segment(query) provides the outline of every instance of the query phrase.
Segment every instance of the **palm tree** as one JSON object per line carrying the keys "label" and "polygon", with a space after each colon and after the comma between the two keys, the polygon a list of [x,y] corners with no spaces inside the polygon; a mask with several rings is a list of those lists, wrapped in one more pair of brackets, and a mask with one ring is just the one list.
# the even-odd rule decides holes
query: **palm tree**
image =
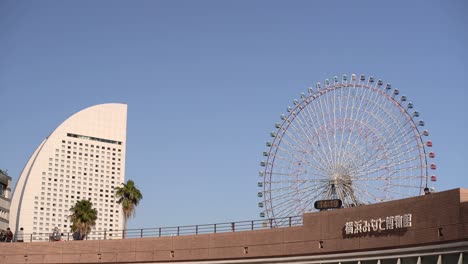
{"label": "palm tree", "polygon": [[79,235],[79,239],[83,239],[85,237],[89,234],[91,230],[96,224],[97,217],[98,213],[96,209],[92,207],[91,201],[87,200],[76,201],[76,204],[69,209],[73,213],[69,217],[72,224],[71,228],[72,232],[77,232]]}
{"label": "palm tree", "polygon": [[[127,228],[127,222],[130,217],[135,215],[135,208],[143,197],[140,191],[136,187],[133,180],[128,180],[126,184],[123,182],[121,187],[115,187],[116,195],[118,199],[117,203],[121,204],[124,217],[124,230],[128,229]],[[125,238],[125,233],[124,236]]]}

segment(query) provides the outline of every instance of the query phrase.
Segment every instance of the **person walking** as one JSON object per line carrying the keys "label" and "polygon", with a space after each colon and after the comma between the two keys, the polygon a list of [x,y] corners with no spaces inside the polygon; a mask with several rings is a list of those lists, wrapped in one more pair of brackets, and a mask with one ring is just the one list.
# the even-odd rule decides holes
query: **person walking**
{"label": "person walking", "polygon": [[24,242],[24,231],[22,226],[18,232],[17,231],[16,240],[18,242]]}

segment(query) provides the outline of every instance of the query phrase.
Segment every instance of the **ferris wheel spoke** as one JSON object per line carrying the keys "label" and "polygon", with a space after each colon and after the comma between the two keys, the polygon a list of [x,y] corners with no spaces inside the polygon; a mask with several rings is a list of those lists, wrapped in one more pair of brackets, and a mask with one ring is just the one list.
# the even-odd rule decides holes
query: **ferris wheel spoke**
{"label": "ferris wheel spoke", "polygon": [[[356,139],[355,143],[349,144],[349,150],[342,150],[342,157],[348,153],[354,152],[355,153],[362,153],[360,152],[368,153],[369,151],[369,146],[366,144],[358,144]],[[374,138],[376,139],[372,139],[370,143],[373,145],[370,146],[374,148],[375,148],[375,143],[377,142],[381,140],[380,138]],[[373,134],[379,134],[375,132],[377,131],[372,131]],[[359,137],[360,137],[360,135],[356,136]],[[376,142],[372,142],[375,141],[377,141]]]}
{"label": "ferris wheel spoke", "polygon": [[[360,168],[360,171],[363,171],[368,172],[368,170],[371,166],[370,167],[368,163],[367,167],[365,164],[369,162],[367,161],[366,161],[363,163],[356,167]],[[379,160],[386,156],[386,154],[381,155],[383,156],[379,157],[372,157],[372,156],[367,159],[369,160]],[[400,156],[403,156],[411,151],[413,149],[411,149],[404,152],[400,152],[400,155],[396,157],[401,159]],[[377,155],[378,152],[375,152],[374,155]],[[411,159],[406,160],[409,161],[411,161]],[[372,164],[370,165],[374,165],[376,164]],[[366,153],[368,152],[367,150]],[[419,158],[418,156],[417,158]]]}
{"label": "ferris wheel spoke", "polygon": [[306,182],[319,183],[323,183],[328,182],[327,180],[319,179],[296,179],[298,180],[288,179],[290,180],[273,181],[271,181],[271,184],[289,183],[298,182]]}
{"label": "ferris wheel spoke", "polygon": [[[325,194],[326,190],[326,188],[324,188],[323,187],[322,192],[310,193],[306,194],[300,201],[305,201],[304,205],[302,206],[301,206],[303,213],[307,208],[311,207],[312,203],[315,203],[316,199],[321,196]],[[301,204],[297,204],[298,207]]]}
{"label": "ferris wheel spoke", "polygon": [[[300,194],[306,192],[313,192],[318,190],[323,189],[323,186],[308,186],[306,187],[301,187],[303,188],[295,187],[292,189],[290,186],[287,190],[291,191],[289,192],[283,192],[280,194],[276,196],[269,199],[270,202],[279,200],[280,201],[284,200],[285,197],[290,197],[288,196]],[[270,190],[270,193],[275,193],[275,190],[277,189],[274,189]]]}
{"label": "ferris wheel spoke", "polygon": [[[356,116],[353,116],[351,120],[352,120],[350,131],[354,131],[355,126],[357,121],[359,118],[359,113],[361,109],[363,102],[363,98],[362,100],[363,95],[357,96],[356,94],[355,96],[356,100],[353,100],[353,102],[357,100],[357,108],[355,108],[356,104],[353,104],[351,109],[350,112],[352,113],[356,113]],[[357,93],[362,90],[355,89],[360,86],[358,86],[354,85],[353,87],[354,89],[352,90],[356,92],[354,93]],[[349,133],[347,142],[351,141],[350,140],[351,133]],[[351,93],[351,90],[348,92]],[[345,151],[347,151],[346,148]]]}
{"label": "ferris wheel spoke", "polygon": [[[317,155],[312,155],[314,154],[309,152],[309,153],[311,157],[312,158],[320,164],[330,164],[330,162],[328,159],[327,155],[325,154],[326,152],[323,148],[322,146],[320,149],[322,151],[316,151],[315,154]],[[307,142],[309,144],[315,145],[316,144],[320,144],[319,139],[312,131],[308,131],[308,132],[310,135]],[[298,122],[301,126],[303,126],[310,127],[306,124],[301,124],[301,119],[299,118],[297,118]],[[314,137],[315,135],[316,139],[316,140],[311,139],[310,136]]]}
{"label": "ferris wheel spoke", "polygon": [[341,134],[340,130],[340,126],[339,124],[341,120],[341,105],[339,102],[337,106],[337,97],[338,97],[338,101],[341,102],[340,97],[338,96],[337,95],[337,91],[341,91],[343,86],[342,86],[338,89],[333,89],[332,99],[330,103],[333,105],[333,119],[332,123],[335,128],[332,132],[333,138],[333,146],[334,156],[333,154],[334,162],[336,165],[340,164],[340,152],[338,144],[339,139],[338,138]]}
{"label": "ferris wheel spoke", "polygon": [[366,203],[377,202],[385,201],[386,199],[386,197],[384,196],[380,197],[375,194],[371,192],[370,193],[369,187],[365,188],[359,188],[357,191],[357,192],[361,198],[359,203],[366,204]]}
{"label": "ferris wheel spoke", "polygon": [[364,111],[362,116],[361,114],[361,118],[360,122],[365,124],[369,123],[371,118],[375,120],[379,120],[375,116],[381,111],[385,111],[388,115],[388,113],[385,108],[382,107],[382,105],[385,105],[385,97],[383,96],[378,96],[384,93],[377,89],[373,89],[372,87],[365,86],[361,86],[366,89],[367,92],[371,94],[368,98],[364,99],[366,103],[367,106],[370,106]]}
{"label": "ferris wheel spoke", "polygon": [[[389,142],[393,142],[398,138],[405,137],[409,134],[404,130],[411,132],[413,131],[409,129],[405,129],[406,127],[410,127],[411,125],[410,119],[406,119],[402,122],[399,122],[396,115],[398,113],[394,113],[387,110],[388,106],[386,107],[380,107],[372,111],[380,110],[377,112],[386,112],[387,116],[389,116],[391,121],[392,122],[381,122],[377,124],[380,127],[387,133],[391,133],[389,137],[387,137]],[[395,126],[399,128],[398,130],[392,129],[390,128],[395,127]],[[368,114],[371,115],[375,115],[373,114]]]}
{"label": "ferris wheel spoke", "polygon": [[[345,110],[349,111],[346,111],[345,112],[343,123],[343,128],[345,128],[345,125],[348,119],[351,120],[355,119],[354,118],[354,111],[350,111],[348,109],[354,109],[355,101],[356,100],[352,100],[351,104],[351,108],[349,108],[349,102],[351,97],[351,93],[352,89],[356,89],[355,88],[354,84],[347,87],[346,86],[347,95],[345,96],[346,100],[346,105]],[[343,134],[340,143],[340,151],[341,155],[340,162],[343,158],[344,150],[345,146],[343,145],[345,136],[343,132]],[[350,138],[350,133],[348,133],[348,137],[346,141],[347,142],[349,142]],[[348,118],[348,114],[349,114],[349,118]]]}
{"label": "ferris wheel spoke", "polygon": [[[351,137],[354,133],[355,129],[355,121],[356,123],[359,117],[359,110],[361,109],[363,101],[362,99],[362,95],[358,94],[360,90],[357,89],[358,85],[354,84],[353,85],[346,88],[348,92],[347,96],[347,100],[353,99],[352,100],[353,104],[352,104],[350,109],[348,109],[348,111],[351,115],[350,116],[350,122],[351,120],[349,127],[347,127],[347,137],[348,135],[346,142],[350,142]],[[341,155],[348,152],[350,151],[346,148],[340,150]],[[345,120],[345,125],[346,123],[349,120]],[[340,160],[342,160],[344,156],[342,156]],[[343,146],[346,147],[347,145]]]}
{"label": "ferris wheel spoke", "polygon": [[[336,123],[335,125],[334,121],[335,110],[333,105],[334,97],[334,93],[336,89],[332,89],[328,88],[326,90],[328,94],[332,94],[329,96],[323,97],[325,98],[324,102],[325,108],[324,106],[325,112],[322,116],[325,116],[324,123],[331,127],[336,127]],[[330,160],[332,161],[333,167],[334,169],[336,166],[336,152],[334,148],[335,144],[334,145],[335,140],[334,140],[336,133],[337,132],[333,129],[329,130],[327,130],[327,137],[330,154]]]}
{"label": "ferris wheel spoke", "polygon": [[[310,152],[310,150],[306,149],[303,144],[292,137],[287,137],[289,138],[283,138],[282,142],[287,146],[285,147],[289,147],[299,153],[304,153],[302,154],[306,155],[311,158],[311,161],[314,161],[316,165],[313,165],[311,162],[307,163],[309,165],[321,171],[325,171],[325,170],[322,166],[327,163],[325,162],[324,164],[324,160],[321,159],[321,156],[317,156]],[[295,147],[295,145],[299,145],[300,147],[299,149]],[[311,144],[308,141],[306,145],[307,147],[307,144]],[[287,149],[281,148],[282,150],[286,150]],[[289,141],[290,138],[292,142]],[[279,145],[278,148],[280,148]]]}
{"label": "ferris wheel spoke", "polygon": [[[273,176],[285,176],[282,178],[290,179],[288,178],[295,177],[303,176],[311,179],[304,180],[306,179],[302,179],[292,180],[290,181],[304,181],[319,182],[324,181],[324,179],[319,177],[323,177],[323,174],[313,172],[309,171],[301,173],[297,172],[298,171],[284,172],[280,172],[272,171],[273,172],[267,172]],[[290,180],[282,180],[280,181],[271,181],[272,183],[275,182],[286,182]],[[316,176],[318,177],[311,178],[309,177],[312,176]]]}
{"label": "ferris wheel spoke", "polygon": [[[292,199],[282,201],[282,202],[274,206],[275,215],[280,216],[280,217],[285,215],[285,211],[297,211],[297,207],[294,206],[297,205],[298,201],[297,199],[291,198]],[[295,213],[292,215],[296,215],[296,213]]]}
{"label": "ferris wheel spoke", "polygon": [[[286,170],[290,173],[288,173],[289,176],[294,175],[298,175],[303,174],[301,175],[307,174],[308,170],[303,166],[303,162],[307,162],[308,161],[296,160],[289,159],[288,156],[284,157],[281,155],[277,154],[276,153],[275,158],[277,161],[277,165],[275,166]],[[293,171],[296,173],[291,173]],[[282,170],[282,174],[284,174],[283,172]],[[274,171],[269,171],[272,172]]]}
{"label": "ferris wheel spoke", "polygon": [[[377,116],[373,113],[376,110],[372,110],[367,113],[368,118],[367,120],[363,120],[355,121],[354,124],[358,123],[360,128],[359,133],[355,138],[354,142],[350,144],[348,144],[348,147],[354,146],[358,144],[358,140],[363,140],[362,135],[366,138],[369,136],[369,132],[372,132],[377,138],[381,140],[385,138],[385,135],[381,133],[376,129],[380,129],[380,131],[393,131],[390,126],[390,122],[381,122],[384,120],[380,120],[377,124],[373,125],[369,122],[369,117],[373,117],[373,120],[378,120]],[[366,111],[368,110],[364,110],[362,111]]]}
{"label": "ferris wheel spoke", "polygon": [[[300,187],[307,183],[309,182],[307,181],[290,181],[285,187],[282,183],[282,185],[278,187],[275,187],[276,185],[269,189],[268,193],[281,192],[285,190],[291,190],[293,186],[294,188],[294,190],[290,193],[298,192],[296,191],[300,189]],[[313,187],[317,187],[315,186],[308,186],[307,188]],[[296,183],[294,184],[291,183]]]}
{"label": "ferris wheel spoke", "polygon": [[[355,188],[357,192],[361,195],[362,199],[367,201],[370,202],[380,202],[385,201],[390,199],[387,192],[382,191],[382,190],[381,186],[375,186],[367,184],[360,182],[361,183],[355,185],[356,187],[361,186],[361,188]],[[370,200],[365,198],[366,197],[370,198]]]}
{"label": "ferris wheel spoke", "polygon": [[276,205],[273,209],[276,218],[279,217],[283,217],[289,215],[297,215],[300,210],[297,209],[296,205],[297,205],[299,201],[296,200],[292,198],[291,199],[283,201],[280,205]]}
{"label": "ferris wheel spoke", "polygon": [[[406,145],[406,150],[402,151],[400,147],[398,146],[401,144],[395,144],[395,146],[391,148],[387,148],[378,153],[374,153],[375,156],[371,156],[367,162],[366,160],[366,162],[368,166],[366,167],[371,167],[379,163],[379,161],[384,160],[384,159],[389,161],[396,160],[403,160],[403,157],[413,152],[415,152],[419,150],[420,146],[416,145],[410,148],[410,140],[406,140],[403,144],[400,145]],[[364,164],[360,164],[360,168],[364,168]],[[417,157],[421,159],[421,157],[418,153]]]}
{"label": "ferris wheel spoke", "polygon": [[412,157],[412,158],[407,159],[405,163],[399,162],[395,162],[387,164],[386,165],[385,167],[380,167],[372,169],[367,170],[365,171],[361,171],[356,174],[356,176],[361,176],[367,174],[367,175],[375,173],[379,171],[386,170],[387,170],[398,169],[398,171],[402,171],[415,169],[419,167],[420,166],[416,165],[408,167],[400,167],[399,165],[405,164],[409,161],[415,161],[419,159],[418,157]]}
{"label": "ferris wheel spoke", "polygon": [[[346,104],[343,118],[342,127],[342,133],[340,143],[339,152],[341,153],[339,161],[341,162],[343,161],[344,145],[344,140],[347,134],[348,137],[345,142],[349,142],[349,138],[351,135],[351,129],[347,128],[346,124],[351,120],[355,120],[355,113],[354,109],[356,105],[356,101],[351,99],[352,103],[350,107],[349,103],[350,99],[356,98],[355,91],[356,89],[355,84],[352,84],[342,88],[341,90],[345,90],[347,93],[342,92],[342,96],[346,98]],[[345,131],[349,131],[350,132],[345,133]],[[349,113],[349,118],[348,116]]]}
{"label": "ferris wheel spoke", "polygon": [[346,207],[349,207],[355,205],[360,204],[360,201],[358,197],[354,192],[355,191],[350,191],[349,188],[345,188],[344,186],[337,186],[337,195],[338,197]]}
{"label": "ferris wheel spoke", "polygon": [[[292,174],[290,173],[274,172],[270,172],[267,174],[271,174],[275,176],[289,176]],[[270,181],[271,183],[275,183],[276,181]],[[280,182],[282,181],[277,181],[279,182]]]}
{"label": "ferris wheel spoke", "polygon": [[[384,95],[384,93],[377,89],[371,88],[373,87],[359,86],[363,88],[369,93],[373,92],[374,96],[364,99],[365,103],[364,105],[368,107],[361,110],[363,114],[361,114],[359,119],[357,119],[360,124],[364,124],[368,127],[372,116],[372,120],[378,120],[382,121],[385,119],[381,118],[379,119],[376,115],[376,113],[384,112],[388,114],[390,113],[381,105],[385,105],[384,98],[385,100],[385,96],[378,96],[380,95]],[[382,126],[386,126],[387,122],[380,122],[374,126],[377,128],[382,128]],[[391,129],[381,129],[384,131],[394,131]],[[376,111],[380,108],[381,111]]]}
{"label": "ferris wheel spoke", "polygon": [[337,137],[341,134],[338,127],[339,127],[339,123],[341,119],[340,112],[341,114],[341,104],[336,102],[339,101],[339,98],[337,98],[337,91],[342,91],[340,90],[344,88],[341,88],[337,89],[333,89],[333,96],[332,94],[333,100],[333,124],[335,128],[333,131],[333,137],[334,157],[334,163],[338,166],[340,163],[340,153],[338,147],[338,141],[339,141]]}
{"label": "ferris wheel spoke", "polygon": [[[309,158],[310,156],[311,160],[304,157],[302,158],[297,156],[297,154],[290,152],[290,151],[279,146],[278,147],[279,150],[288,154],[295,158],[303,164],[305,164],[319,171],[325,172],[325,170],[319,166],[321,163],[311,155],[309,154]],[[288,142],[287,144],[285,141],[285,145],[286,144],[292,148],[294,147]],[[307,155],[308,153],[309,152],[303,152],[304,155]],[[294,149],[295,151],[300,153],[301,151]],[[315,161],[315,163],[313,163],[310,161]]]}
{"label": "ferris wheel spoke", "polygon": [[413,143],[414,139],[407,138],[399,142],[398,141],[394,141],[394,143],[386,148],[382,150],[382,152],[376,157],[384,157],[390,159],[398,159],[408,154],[409,153],[418,152],[418,150],[423,146],[416,144]]}
{"label": "ferris wheel spoke", "polygon": [[[354,113],[349,113],[348,108],[349,110],[349,100],[350,102],[349,93],[350,89],[352,89],[352,85],[351,84],[347,86],[340,89],[340,95],[339,97],[341,102],[345,99],[345,104],[343,107],[343,103],[340,103],[341,108],[340,111],[341,124],[340,125],[340,137],[338,147],[338,162],[340,165],[343,161],[344,155],[344,141],[346,137],[346,125],[348,121],[348,114],[352,115]],[[348,95],[344,94],[348,91]]]}
{"label": "ferris wheel spoke", "polygon": [[[398,192],[393,186],[383,186],[379,188],[385,192],[385,193],[392,194],[392,193],[396,195],[394,196],[388,196],[392,198],[390,199],[397,198],[402,198],[403,195],[406,195],[402,192]],[[415,188],[415,190],[419,189],[420,188]],[[390,188],[391,187],[393,188]]]}
{"label": "ferris wheel spoke", "polygon": [[[265,173],[271,178],[275,177],[276,178],[283,178],[283,177],[279,175],[286,175],[286,178],[291,178],[295,177],[296,178],[302,175],[306,175],[306,173],[305,171],[301,171],[296,168],[289,166],[291,167],[282,166],[281,164],[277,164],[276,166],[275,164],[275,171],[269,171]],[[272,181],[272,179],[269,180]]]}
{"label": "ferris wheel spoke", "polygon": [[379,186],[374,186],[366,184],[362,182],[358,182],[360,183],[356,185],[362,186],[364,188],[359,188],[361,191],[361,189],[365,189],[369,190],[372,189],[377,191],[383,194],[385,194],[392,195],[390,194],[399,195],[397,196],[388,196],[391,197],[386,199],[393,199],[394,197],[398,197],[405,196],[405,194],[401,192],[396,191],[395,188],[389,188],[391,187],[387,184]]}
{"label": "ferris wheel spoke", "polygon": [[395,187],[399,187],[397,185],[387,181],[383,181],[378,184],[368,184],[365,182],[357,182],[356,181],[355,186],[358,191],[366,190],[364,191],[377,197],[377,194],[380,194],[380,197],[376,200],[374,201],[383,201],[387,199],[389,199],[387,193],[388,195],[389,190],[391,190],[391,192],[395,192],[395,194],[402,194],[395,191]]}
{"label": "ferris wheel spoke", "polygon": [[277,208],[275,208],[275,218],[282,218],[287,216],[296,215],[299,213],[294,206],[294,203],[292,202],[290,203],[285,205]]}
{"label": "ferris wheel spoke", "polygon": [[[304,117],[301,115],[296,116],[296,118],[300,124],[306,128],[311,136],[315,136],[317,141],[317,143],[316,143],[311,139],[309,142],[312,144],[317,144],[320,146],[319,151],[316,152],[320,160],[324,161],[325,163],[326,160],[327,164],[331,164],[331,160],[329,158],[327,154],[327,150],[324,148],[323,144],[320,144],[319,139],[319,134],[317,130],[317,127],[315,126],[314,117],[311,112],[309,105],[306,105],[308,106],[302,108],[301,113],[303,113]],[[313,131],[309,128],[312,127],[314,131]]]}
{"label": "ferris wheel spoke", "polygon": [[[288,119],[288,125],[285,127],[281,127],[280,130],[282,132],[282,136],[281,140],[283,140],[285,135],[286,135],[290,138],[295,142],[304,142],[304,138],[306,139],[305,142],[312,143],[312,139],[310,139],[310,135],[302,129],[302,130],[298,128],[297,127],[294,123],[291,123]],[[306,148],[304,148],[304,151],[310,151]],[[296,116],[296,121],[299,120]],[[289,129],[291,129],[294,131],[289,131]],[[300,144],[299,147],[303,147]],[[302,134],[302,139],[301,137]]]}
{"label": "ferris wheel spoke", "polygon": [[[294,194],[299,194],[305,192],[309,192],[321,189],[323,187],[319,186],[310,186],[300,189],[298,188],[293,190],[289,192],[283,193],[270,199],[270,203],[277,200],[283,200],[283,198],[288,197]],[[277,204],[275,205],[279,205],[281,204]],[[287,200],[286,200],[284,201],[289,201]],[[290,187],[289,189],[291,189]]]}
{"label": "ferris wheel spoke", "polygon": [[300,197],[299,198],[300,201],[313,201],[318,197],[322,195],[326,192],[327,187],[325,186],[328,186],[324,184],[320,186],[319,187],[319,188],[312,189],[312,191],[308,190],[307,192],[302,192]]}
{"label": "ferris wheel spoke", "polygon": [[421,178],[421,176],[407,175],[408,176],[401,175],[395,176],[381,175],[383,176],[375,177],[356,178],[353,178],[353,182],[364,181],[384,181],[393,180],[410,179],[417,179]]}
{"label": "ferris wheel spoke", "polygon": [[411,189],[420,190],[421,188],[416,186],[404,184],[397,184],[389,183],[388,185],[392,187],[401,187]]}
{"label": "ferris wheel spoke", "polygon": [[[406,163],[410,162],[416,159],[420,158],[419,155],[412,157],[401,156],[399,160],[397,160],[393,158],[389,158],[388,155],[382,154],[384,155],[379,155],[379,157],[369,157],[369,159],[363,162],[357,166],[356,174],[361,174],[363,173],[368,174],[375,171],[388,169],[393,168],[395,164]],[[380,158],[380,160],[376,160],[376,158]]]}
{"label": "ferris wheel spoke", "polygon": [[291,186],[287,185],[289,186],[274,188],[272,188],[268,191],[269,193],[282,192],[285,190],[291,190]]}
{"label": "ferris wheel spoke", "polygon": [[[307,173],[307,172],[303,166],[302,168],[302,162],[304,162],[305,163],[309,161],[297,160],[292,160],[285,157],[281,156],[278,154],[276,154],[275,157],[275,159],[286,162],[288,164],[296,166],[296,168],[295,168],[298,172],[302,172],[303,174]],[[282,167],[285,168],[290,168],[288,167]]]}
{"label": "ferris wheel spoke", "polygon": [[[364,162],[359,165],[363,166],[366,164],[370,167],[377,163],[378,163],[383,160],[389,160],[400,159],[406,155],[406,154],[410,153],[415,149],[408,149],[404,151],[399,150],[401,151],[395,152],[399,154],[395,155],[392,155],[394,150],[395,149],[384,148],[382,144],[374,151],[369,153],[366,160],[362,160]],[[418,145],[414,147],[418,148]]]}
{"label": "ferris wheel spoke", "polygon": [[[334,153],[331,146],[330,138],[329,129],[326,128],[325,131],[325,136],[329,153],[327,156],[328,156],[331,163],[330,163],[333,169],[334,168],[336,167],[333,156]],[[320,100],[319,98],[319,102],[320,108],[319,106],[320,112],[320,114],[322,118],[323,124],[325,124],[325,126],[329,126],[328,122],[327,124],[326,114],[331,112],[327,109],[325,111],[322,101],[324,101],[329,97],[325,97],[325,100]],[[328,104],[326,104],[324,105],[328,108]]]}
{"label": "ferris wheel spoke", "polygon": [[406,161],[408,162],[416,159],[420,159],[422,157],[418,154],[410,157],[406,159],[404,158],[410,154],[415,153],[416,153],[419,148],[419,146],[413,146],[413,147],[399,152],[395,152],[396,154],[391,153],[387,153],[387,151],[383,152],[384,153],[379,153],[373,157],[372,156],[374,162],[370,163],[369,162],[370,168],[371,167],[378,163],[378,161],[383,160],[385,160],[384,159],[388,161],[387,163],[395,160],[402,162],[402,161]]}
{"label": "ferris wheel spoke", "polygon": [[[283,171],[293,171],[305,173],[305,171],[302,171],[298,170],[298,168],[293,167],[293,164],[287,163],[289,164],[284,164],[281,162],[283,161],[278,159],[275,164],[273,168],[273,166],[270,166],[266,167],[266,174],[272,174],[274,168],[279,169],[280,169]],[[276,170],[275,172],[277,172]],[[289,175],[291,175],[290,173]]]}
{"label": "ferris wheel spoke", "polygon": [[[390,145],[394,145],[395,148],[402,146],[400,145],[396,145],[395,143],[401,142],[401,139],[407,140],[409,136],[409,132],[405,131],[405,128],[406,124],[404,124],[400,126],[399,133],[394,133],[390,135],[382,134],[381,137],[382,141],[386,143],[384,144]],[[382,129],[386,130],[390,130],[392,126],[390,126],[382,124],[378,124],[378,126]],[[393,125],[394,128],[397,125]]]}
{"label": "ferris wheel spoke", "polygon": [[386,149],[387,153],[385,153],[391,157],[399,153],[401,153],[401,149],[403,148],[407,148],[411,146],[413,146],[417,148],[418,149],[422,147],[424,147],[417,144],[419,142],[413,142],[418,139],[416,139],[407,135],[401,135],[405,138],[402,140],[398,140],[396,139],[392,141],[393,143],[387,148]]}

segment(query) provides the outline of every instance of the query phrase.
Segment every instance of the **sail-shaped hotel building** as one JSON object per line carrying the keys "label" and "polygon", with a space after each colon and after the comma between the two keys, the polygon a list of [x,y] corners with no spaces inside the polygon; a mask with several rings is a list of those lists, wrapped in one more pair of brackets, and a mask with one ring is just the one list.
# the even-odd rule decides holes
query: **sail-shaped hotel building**
{"label": "sail-shaped hotel building", "polygon": [[22,226],[25,234],[35,234],[33,240],[45,240],[49,238],[39,235],[50,233],[53,228],[57,226],[64,232],[69,232],[71,225],[69,221],[70,209],[77,201],[85,199],[90,200],[98,212],[98,217],[94,231],[109,231],[122,229],[122,212],[114,196],[114,188],[124,182],[125,176],[127,104],[111,103],[92,106],[72,115],[59,126],[46,138],[39,145],[26,164],[19,178],[14,191],[10,209],[10,227],[16,233]]}

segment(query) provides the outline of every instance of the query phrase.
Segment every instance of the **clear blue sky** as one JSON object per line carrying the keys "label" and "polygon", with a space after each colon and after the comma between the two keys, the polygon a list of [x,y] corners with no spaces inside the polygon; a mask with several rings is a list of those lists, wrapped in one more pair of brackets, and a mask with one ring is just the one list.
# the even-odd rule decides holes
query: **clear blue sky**
{"label": "clear blue sky", "polygon": [[145,195],[129,227],[147,227],[181,225],[257,219],[259,211],[256,198],[259,165],[269,133],[292,100],[314,83],[340,74],[365,73],[392,83],[415,104],[430,131],[437,157],[438,190],[468,186],[467,164],[468,96],[466,81],[468,66],[468,2],[463,0],[441,1],[20,1],[0,0],[0,147],[0,168],[7,169],[15,181],[35,148],[57,126],[72,114],[92,105],[111,102],[128,103],[127,179],[133,179]]}

